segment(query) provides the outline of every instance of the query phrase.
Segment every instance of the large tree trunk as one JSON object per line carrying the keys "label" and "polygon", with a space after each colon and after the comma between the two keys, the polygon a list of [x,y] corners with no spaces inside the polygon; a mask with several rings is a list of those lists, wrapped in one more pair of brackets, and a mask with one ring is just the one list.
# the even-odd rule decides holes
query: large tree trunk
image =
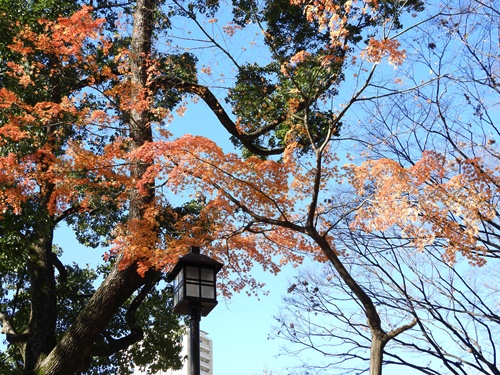
{"label": "large tree trunk", "polygon": [[370,370],[369,375],[382,375],[383,350],[387,342],[387,339],[383,333],[372,332],[371,346],[370,353]]}
{"label": "large tree trunk", "polygon": [[[132,147],[137,148],[141,146],[146,142],[152,141],[152,131],[150,121],[150,113],[143,105],[149,95],[147,89],[148,67],[148,59],[150,58],[151,50],[153,26],[153,17],[155,6],[155,0],[140,0],[137,3],[134,19],[134,24],[132,36],[130,67],[134,98],[139,108],[132,108],[129,125],[130,131],[130,137],[133,143]],[[141,213],[144,203],[151,201],[154,196],[154,192],[150,190],[147,195],[140,195],[136,190],[132,190],[131,195],[130,219],[141,219]],[[147,167],[144,163],[138,162],[132,166],[131,177],[137,179],[141,177]]]}
{"label": "large tree trunk", "polygon": [[97,290],[75,321],[54,349],[33,374],[42,375],[73,375],[85,369],[85,365],[96,340],[118,309],[134,292],[148,281],[151,277],[155,277],[155,273],[151,272],[144,277],[139,275],[135,266],[131,266],[124,270],[120,270],[117,262],[110,274]]}
{"label": "large tree trunk", "polygon": [[25,343],[22,352],[24,359],[24,364],[25,372],[30,373],[35,369],[39,362],[51,352],[56,343],[55,335],[57,318],[56,285],[55,281],[54,268],[52,264],[52,228],[47,231],[41,231],[40,238],[36,244],[32,245],[29,252],[28,269],[30,282],[31,308],[28,331],[28,339]]}
{"label": "large tree trunk", "polygon": [[[132,264],[123,270],[120,264],[121,256],[117,257],[116,263],[112,271],[93,296],[58,344],[43,361],[32,374],[43,375],[72,375],[85,370],[86,364],[96,340],[119,308],[132,294],[158,273],[152,269],[142,278],[137,272],[137,263]],[[145,100],[147,76],[147,64],[151,51],[153,24],[153,19],[156,3],[151,0],[139,0],[136,5],[131,50],[131,79],[135,91],[133,100],[140,101]],[[149,110],[140,104],[139,110],[131,110],[129,127],[134,149],[145,143],[152,140],[152,133],[149,121]],[[130,194],[129,220],[141,220],[144,206],[153,201],[155,192],[151,189],[144,195],[133,189]],[[131,179],[139,180],[148,166],[138,163],[131,167]]]}

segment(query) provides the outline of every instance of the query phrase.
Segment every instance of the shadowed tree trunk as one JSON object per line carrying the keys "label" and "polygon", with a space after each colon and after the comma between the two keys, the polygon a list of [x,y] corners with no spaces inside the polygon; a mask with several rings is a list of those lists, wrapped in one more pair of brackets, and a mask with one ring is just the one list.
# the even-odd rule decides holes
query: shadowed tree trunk
{"label": "shadowed tree trunk", "polygon": [[[134,292],[157,275],[156,271],[151,270],[142,277],[137,273],[137,264],[133,263],[124,269],[120,264],[122,257],[118,256],[111,272],[79,314],[76,320],[50,353],[37,367],[32,366],[26,367],[26,374],[47,375],[72,375],[86,370],[90,354],[94,348],[95,341],[103,331],[120,306],[131,297]],[[147,59],[150,55],[151,47],[155,1],[147,0],[139,0],[136,5],[134,19],[130,58],[130,66],[132,74],[132,84],[135,89],[136,100],[144,99],[147,77]],[[129,127],[134,149],[146,142],[152,140],[148,109],[131,110]],[[142,207],[153,200],[154,194],[153,190],[142,196],[136,189],[130,192],[130,200],[129,221],[142,218]],[[131,178],[140,178],[146,169],[146,165],[138,164],[131,167]],[[52,320],[54,324],[47,325],[47,329],[55,325],[55,310]],[[39,311],[47,311],[45,305]],[[44,352],[39,350],[38,358]],[[54,329],[51,336],[53,341]],[[49,269],[53,271],[52,265]]]}
{"label": "shadowed tree trunk", "polygon": [[149,273],[145,277],[141,277],[133,265],[124,270],[120,270],[116,265],[109,275],[89,301],[84,309],[70,328],[49,355],[35,371],[29,373],[40,375],[72,375],[84,371],[90,354],[94,346],[94,342],[121,305],[138,289],[154,276],[154,272]]}

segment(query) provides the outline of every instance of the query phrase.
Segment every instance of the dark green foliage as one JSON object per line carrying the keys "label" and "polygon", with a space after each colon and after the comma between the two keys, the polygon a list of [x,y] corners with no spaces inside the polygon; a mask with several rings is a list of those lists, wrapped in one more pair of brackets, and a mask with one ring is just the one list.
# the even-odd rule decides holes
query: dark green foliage
{"label": "dark green foliage", "polygon": [[[330,111],[321,109],[317,104],[318,99],[327,98],[336,95],[335,84],[343,79],[339,64],[332,63],[326,66],[322,62],[323,55],[319,54],[315,57],[310,57],[293,67],[289,68],[292,78],[283,74],[280,68],[276,63],[261,67],[256,64],[249,64],[242,67],[237,78],[237,85],[230,91],[227,101],[232,105],[233,111],[245,126],[248,132],[253,132],[271,123],[276,122],[275,129],[259,139],[260,146],[272,148],[284,147],[286,135],[295,138],[290,140],[296,141],[304,146],[304,152],[308,152],[311,145],[307,135],[299,131],[295,132],[290,132],[304,117],[304,111],[308,112],[310,130],[315,143],[321,143],[330,127],[336,127],[337,131],[333,134],[337,136],[340,126],[334,122],[334,116]],[[233,137],[233,142],[238,145],[238,140]]]}
{"label": "dark green foliage", "polygon": [[[216,13],[219,8],[220,4],[218,0],[202,0],[200,1],[179,1],[183,8],[188,10],[192,14],[199,13],[211,17]],[[185,12],[181,12],[181,14],[183,13]]]}
{"label": "dark green foliage", "polygon": [[4,352],[0,352],[0,375],[23,375],[22,362],[19,358],[12,357],[9,350]]}
{"label": "dark green foliage", "polygon": [[[235,22],[243,27],[249,21],[257,22],[265,27],[266,36],[265,41],[276,61],[263,67],[255,63],[242,66],[237,77],[237,83],[228,96],[228,102],[232,105],[233,111],[239,118],[242,124],[249,133],[275,122],[273,129],[254,142],[261,147],[274,148],[284,147],[287,135],[304,146],[304,152],[310,151],[311,144],[305,133],[292,130],[304,116],[304,111],[310,112],[311,118],[327,120],[327,113],[321,114],[315,104],[318,99],[332,96],[337,93],[331,88],[342,79],[341,64],[334,61],[325,64],[326,47],[330,37],[324,33],[318,33],[318,25],[307,21],[301,8],[290,4],[288,0],[268,0],[262,9],[258,9],[258,3],[250,1],[237,1],[233,13]],[[310,125],[314,128],[315,142],[321,142],[332,121],[313,121]],[[294,65],[286,65],[292,57],[301,51],[308,51],[308,58]],[[233,137],[233,142],[240,146],[239,141]],[[346,53],[339,48],[338,55]]]}
{"label": "dark green foliage", "polygon": [[182,332],[178,328],[179,322],[177,316],[171,313],[165,313],[172,310],[172,290],[163,283],[160,283],[158,288],[153,291],[143,305],[138,313],[138,320],[146,322],[144,332],[145,339],[142,343],[134,345],[130,351],[136,365],[141,366],[148,366],[149,370],[154,373],[171,368],[175,369],[181,367],[180,355],[180,346],[182,343]]}
{"label": "dark green foliage", "polygon": [[[377,18],[354,7],[349,14],[346,28],[349,32],[345,39],[345,46],[330,47],[330,36],[327,30],[321,31],[316,22],[309,22],[304,15],[304,8],[290,4],[290,0],[267,0],[262,3],[252,0],[233,0],[233,21],[242,27],[251,22],[260,25],[264,28],[265,34],[264,40],[275,62],[262,66],[255,63],[240,66],[235,87],[231,89],[227,100],[244,128],[249,134],[267,128],[263,135],[255,136],[254,144],[262,148],[281,148],[286,144],[285,139],[298,142],[303,145],[303,152],[309,152],[313,144],[320,145],[330,131],[333,136],[338,136],[341,127],[332,111],[323,107],[320,103],[328,101],[338,94],[337,85],[344,80],[344,55],[357,44],[368,40],[374,27],[378,26],[388,18],[393,19],[393,27],[397,29],[402,27],[401,18],[403,12],[418,12],[423,10],[424,3],[419,0],[407,1],[402,5],[400,1],[378,1]],[[308,56],[296,63],[290,63],[290,59],[297,54],[306,51]],[[307,121],[309,135],[303,130],[294,130],[303,120]],[[344,5],[346,1],[340,1],[339,15],[341,18],[347,15]],[[232,140],[235,145],[242,147],[241,142],[234,136]]]}
{"label": "dark green foliage", "polygon": [[[173,78],[181,80],[192,83],[197,83],[197,71],[196,69],[197,59],[192,53],[168,54],[158,53],[159,70],[161,74],[162,79],[166,79]],[[171,110],[175,108],[182,100],[184,93],[178,90],[175,86],[165,88],[161,87],[157,87],[153,81],[152,88],[155,93],[155,99],[154,108],[162,108]]]}
{"label": "dark green foliage", "polygon": [[[172,314],[172,295],[170,287],[163,283],[154,287],[140,307],[136,315],[137,323],[144,329],[144,341],[133,346],[127,351],[121,351],[111,356],[101,357],[97,356],[91,357],[89,370],[85,374],[92,375],[108,375],[131,374],[131,364],[151,366],[154,371],[180,367],[181,331],[179,327],[180,323],[176,315]],[[106,276],[110,269],[109,265],[95,270],[89,267],[81,268],[76,264],[66,267],[67,275],[63,280],[59,275],[58,290],[58,314],[57,335],[62,335],[71,325],[77,315],[95,291],[94,285],[97,280]],[[0,294],[0,311],[4,311],[14,317],[13,323],[17,327],[26,326],[29,318],[29,284],[24,270],[20,270],[16,275],[10,275],[2,279],[2,292],[8,292],[9,296]],[[107,344],[108,337],[117,339],[127,334],[129,329],[124,316],[131,301],[120,308],[120,310],[101,337],[99,344]],[[22,360],[18,350],[11,345],[5,352],[0,352],[0,371],[0,375],[21,374]]]}
{"label": "dark green foliage", "polygon": [[189,201],[177,207],[169,206],[165,206],[163,210],[159,214],[158,218],[160,235],[167,237],[165,238],[179,237],[187,235],[186,233],[182,233],[175,225],[176,222],[181,220],[192,223],[197,222],[197,227],[204,228],[208,231],[210,227],[210,223],[205,220],[209,219],[199,217],[205,203],[203,198]]}
{"label": "dark green foliage", "polygon": [[[80,213],[76,213],[68,215],[65,221],[73,230],[78,241],[83,245],[87,247],[96,248],[100,246],[108,246],[110,242],[113,238],[112,231],[118,223],[123,223],[126,219],[126,214],[117,205],[113,197],[117,196],[123,192],[118,188],[113,189],[109,188],[102,192],[102,196],[106,196],[106,200],[100,199],[101,195],[97,194],[91,194],[90,209]],[[84,199],[91,188],[80,188],[80,198]]]}

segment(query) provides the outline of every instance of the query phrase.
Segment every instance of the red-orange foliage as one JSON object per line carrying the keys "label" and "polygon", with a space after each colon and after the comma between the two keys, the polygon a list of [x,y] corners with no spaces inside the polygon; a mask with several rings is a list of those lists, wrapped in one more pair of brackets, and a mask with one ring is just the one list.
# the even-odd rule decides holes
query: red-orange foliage
{"label": "red-orange foliage", "polygon": [[[82,73],[103,71],[97,64],[95,56],[88,54],[84,49],[84,43],[90,39],[99,42],[101,52],[107,55],[111,42],[102,36],[101,29],[104,19],[94,20],[90,14],[91,8],[86,6],[69,18],[59,18],[56,22],[42,19],[38,22],[44,26],[44,32],[36,32],[27,27],[23,29],[10,46],[11,50],[20,54],[21,58],[20,63],[9,62],[8,65],[12,72],[18,79],[20,84],[26,86],[39,84],[34,80],[42,70],[47,70],[50,75],[62,73],[61,69],[76,69]],[[57,63],[53,62],[47,63],[31,58],[38,50],[57,59]],[[110,73],[109,69],[106,73]]]}
{"label": "red-orange foliage", "polygon": [[[155,205],[150,207],[152,214],[147,216],[152,221],[148,224],[142,223],[133,231],[127,229],[128,237],[119,239],[114,251],[134,252],[134,257],[140,254],[148,261],[144,266],[158,265],[168,267],[189,245],[202,244],[213,257],[226,259],[237,272],[248,272],[254,261],[273,272],[278,272],[281,266],[289,262],[301,262],[301,253],[317,253],[316,249],[298,231],[286,227],[286,223],[292,223],[303,216],[299,202],[309,190],[301,180],[293,176],[302,176],[302,170],[292,156],[287,156],[280,162],[253,157],[245,159],[236,154],[223,152],[219,146],[207,138],[187,135],[173,141],[167,140],[148,143],[128,155],[131,162],[139,160],[151,165],[138,183],[139,190],[154,181],[164,181],[162,185],[175,194],[186,190],[197,191],[206,198],[207,202],[196,219],[189,217],[176,217],[174,221],[175,233],[183,233],[183,236],[165,237],[161,239],[150,237],[148,241],[156,241],[156,246],[143,246],[150,228],[157,226],[157,213],[165,208],[169,197],[158,190]],[[244,285],[231,285],[237,289]],[[143,233],[137,237],[138,230]]]}
{"label": "red-orange foliage", "polygon": [[[349,34],[348,23],[367,14],[372,14],[374,18],[379,16],[375,14],[379,7],[378,1],[369,0],[350,0],[341,2],[335,1],[313,0],[315,1],[299,0],[291,0],[292,4],[304,7],[304,15],[310,23],[316,22],[319,26],[318,32],[322,33],[327,32],[331,40],[328,47],[331,51],[341,48],[347,50],[351,47],[347,42],[347,38]],[[379,63],[383,57],[388,56],[389,63],[395,65],[401,65],[405,58],[405,51],[399,49],[400,45],[398,41],[386,35],[382,35],[377,38],[371,37],[368,45],[361,55],[366,56],[369,61]],[[332,53],[331,55],[327,55],[326,59],[338,59],[338,53]],[[297,59],[301,59],[305,51],[299,51]],[[386,30],[390,32],[390,26]]]}
{"label": "red-orange foliage", "polygon": [[480,224],[495,218],[495,196],[499,194],[497,168],[487,168],[481,159],[447,160],[445,155],[427,150],[420,160],[412,166],[406,168],[392,160],[384,159],[368,161],[359,166],[349,166],[350,181],[362,198],[362,205],[352,226],[368,231],[379,230],[383,231],[392,228],[399,228],[403,237],[411,239],[416,246],[420,248],[437,240],[445,241],[445,258],[449,261],[455,261],[456,253],[460,253],[469,259],[473,264],[482,265],[485,261],[483,256],[485,249],[478,240]]}
{"label": "red-orange foliage", "polygon": [[[112,254],[123,253],[123,266],[139,261],[141,273],[150,268],[169,268],[190,245],[204,245],[210,255],[231,265],[236,272],[246,273],[256,262],[275,273],[284,263],[302,261],[301,253],[315,251],[300,233],[272,222],[292,222],[300,215],[294,212],[300,199],[307,191],[297,164],[289,151],[282,162],[257,158],[242,159],[238,154],[226,154],[213,142],[205,138],[186,136],[176,140],[166,139],[146,144],[138,149],[131,149],[129,138],[115,137],[96,151],[91,145],[101,141],[99,135],[118,125],[115,113],[145,110],[151,106],[151,93],[146,89],[134,89],[127,79],[126,50],[116,57],[116,61],[125,63],[115,73],[97,64],[97,58],[84,49],[86,41],[97,44],[101,53],[107,53],[112,45],[100,34],[101,20],[92,20],[88,8],[84,8],[70,18],[61,18],[56,22],[41,20],[45,33],[38,34],[26,27],[11,47],[16,52],[23,54],[21,63],[9,63],[10,73],[20,85],[36,87],[38,77],[43,70],[63,75],[65,68],[77,70],[87,82],[87,87],[118,79],[119,72],[124,83],[117,82],[104,92],[108,100],[108,110],[86,108],[87,94],[77,90],[55,102],[47,101],[29,104],[13,92],[2,88],[1,105],[7,117],[0,131],[0,144],[25,141],[38,146],[35,152],[10,152],[0,158],[0,181],[4,187],[0,196],[0,215],[8,209],[22,216],[22,205],[29,197],[44,197],[48,214],[56,220],[71,210],[81,212],[92,211],[92,201],[110,199],[105,193],[108,188],[119,189],[124,193],[113,198],[120,209],[126,209],[130,190],[134,189],[145,195],[150,185],[155,183],[163,187],[157,189],[156,198],[145,207],[141,218],[127,221],[116,228]],[[177,215],[169,204],[170,194],[188,190],[201,192],[209,199],[197,217]],[[130,179],[129,165],[141,162],[150,165],[139,180]],[[57,63],[37,60],[34,56],[40,51],[57,56]],[[159,235],[160,217],[170,217],[170,232]],[[89,130],[87,139],[67,134],[69,129]],[[264,222],[249,217],[244,208],[251,208]],[[240,278],[230,284],[235,290],[246,286]],[[155,112],[155,119],[165,119],[169,111],[161,110]],[[158,72],[151,62],[151,80]]]}
{"label": "red-orange foliage", "polygon": [[[85,96],[77,91],[53,101],[41,101],[30,104],[13,92],[1,88],[1,105],[5,122],[0,129],[0,147],[16,141],[19,145],[17,151],[11,151],[0,158],[0,177],[3,187],[0,203],[0,214],[10,208],[22,215],[20,207],[28,198],[44,196],[50,215],[56,218],[69,208],[77,206],[80,211],[85,210],[94,193],[107,187],[128,184],[126,171],[115,163],[124,157],[126,140],[120,138],[105,147],[101,153],[92,152],[88,146],[92,139],[81,140],[67,135],[71,129],[79,130],[105,124],[109,126],[114,117],[98,111],[91,112],[85,105]],[[39,20],[44,27],[44,33],[36,33],[25,27],[10,48],[21,55],[19,63],[9,63],[10,74],[23,86],[37,87],[39,76],[43,73],[63,75],[66,69],[78,70],[82,80],[98,76],[103,81],[115,77],[109,70],[98,66],[94,55],[85,50],[85,42],[99,43],[99,53],[106,53],[111,45],[101,34],[102,20],[92,20],[89,8],[85,7],[70,18],[61,18],[56,22]],[[38,60],[35,55],[41,52],[55,57],[57,61]],[[49,191],[43,191],[47,183],[54,188]],[[78,171],[89,171],[86,175]]]}

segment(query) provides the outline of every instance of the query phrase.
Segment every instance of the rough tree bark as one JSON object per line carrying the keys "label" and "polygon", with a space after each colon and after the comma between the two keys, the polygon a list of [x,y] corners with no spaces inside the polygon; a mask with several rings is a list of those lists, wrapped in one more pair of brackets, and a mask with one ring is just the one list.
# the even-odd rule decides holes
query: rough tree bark
{"label": "rough tree bark", "polygon": [[95,340],[104,329],[117,310],[129,297],[155,274],[154,271],[142,278],[133,265],[123,270],[116,266],[89,301],[70,328],[52,351],[36,370],[27,373],[41,375],[72,375],[84,371]]}
{"label": "rough tree bark", "polygon": [[[36,362],[37,366],[26,367],[25,374],[48,375],[72,375],[86,369],[88,359],[94,347],[94,343],[118,309],[137,290],[157,276],[157,272],[153,270],[148,271],[143,278],[137,273],[137,264],[132,264],[126,268],[120,267],[120,256],[118,256],[111,272],[92,297],[72,325],[59,342],[44,355],[51,343],[43,345],[43,350],[37,349],[37,354],[33,352],[33,358],[30,362]],[[135,94],[139,101],[145,93],[147,78],[147,62],[151,49],[151,42],[153,26],[153,16],[156,3],[150,0],[139,0],[136,5],[133,30],[130,63],[132,75],[132,83],[136,90]],[[152,133],[149,124],[149,113],[147,109],[131,111],[129,128],[134,147],[139,147],[146,142],[152,140]],[[141,195],[136,190],[130,192],[130,203],[129,220],[140,219],[142,215],[142,207],[154,199],[154,193],[152,189],[145,195]],[[131,178],[140,178],[147,166],[138,164],[131,169]],[[55,323],[53,328],[47,340],[54,341]],[[49,268],[52,273],[52,281],[54,272],[52,264]],[[55,320],[55,310],[51,319]],[[39,301],[45,297],[40,295]]]}
{"label": "rough tree bark", "polygon": [[51,261],[52,247],[52,236],[50,231],[42,231],[46,234],[41,238],[37,244],[32,246],[29,253],[28,266],[28,271],[30,275],[31,309],[27,339],[22,349],[22,353],[24,358],[25,368],[28,373],[37,367],[40,361],[46,357],[54,347],[56,343],[55,335],[57,314],[56,303],[56,285],[54,272],[54,268]]}

